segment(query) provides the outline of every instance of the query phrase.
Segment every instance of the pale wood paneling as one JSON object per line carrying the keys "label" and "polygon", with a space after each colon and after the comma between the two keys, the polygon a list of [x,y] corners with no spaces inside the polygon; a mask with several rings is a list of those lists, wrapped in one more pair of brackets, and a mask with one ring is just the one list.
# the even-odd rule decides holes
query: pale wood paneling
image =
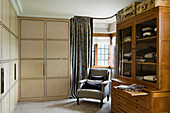
{"label": "pale wood paneling", "polygon": [[44,50],[43,41],[39,41],[35,40],[37,41],[26,40],[22,40],[21,43],[21,58],[43,58],[44,54]]}
{"label": "pale wood paneling", "polygon": [[68,52],[69,54],[68,48],[69,44],[68,46],[68,41],[47,41],[47,58],[68,58]]}
{"label": "pale wood paneling", "polygon": [[0,0],[0,21],[2,21],[2,0]]}
{"label": "pale wood paneling", "polygon": [[43,62],[45,61],[41,60],[22,60],[21,63],[21,78],[43,78]]}
{"label": "pale wood paneling", "polygon": [[16,28],[16,19],[15,21],[16,16],[15,12],[12,6],[11,7],[11,15],[10,13],[11,19],[10,17],[11,24],[10,28],[13,33],[15,33],[15,28],[16,30],[15,26]]}
{"label": "pale wood paneling", "polygon": [[3,19],[2,22],[3,20],[3,24],[5,24],[9,29],[10,27],[10,4],[9,0],[3,0],[3,17],[2,15]]}
{"label": "pale wood paneling", "polygon": [[4,94],[3,92],[2,97],[6,92],[7,94],[7,92],[9,89],[9,63],[3,63],[2,66],[3,69],[4,67]]}
{"label": "pale wood paneling", "polygon": [[47,60],[47,77],[68,77],[68,60]]}
{"label": "pale wood paneling", "polygon": [[0,100],[0,113],[2,113],[2,102]]}
{"label": "pale wood paneling", "polygon": [[12,113],[14,109],[15,106],[14,99],[15,94],[14,96],[15,92],[15,87],[13,87],[10,91],[9,96],[10,94],[10,113]]}
{"label": "pale wood paneling", "polygon": [[22,27],[21,32],[21,38],[25,38],[38,39],[43,39],[44,37],[44,22],[42,21],[26,20],[21,20],[21,29]]}
{"label": "pale wood paneling", "polygon": [[2,113],[10,113],[10,110],[9,105],[10,107],[9,100],[9,92],[4,99],[2,101]]}
{"label": "pale wood paneling", "polygon": [[2,60],[8,60],[9,58],[9,33],[4,27],[2,30],[2,35],[3,33],[2,38]]}
{"label": "pale wood paneling", "polygon": [[70,95],[68,94],[69,90],[68,86],[69,82],[68,80],[70,80],[68,78],[64,78],[62,79],[47,79],[47,95],[48,97],[59,96],[65,96]]}
{"label": "pale wood paneling", "polygon": [[[1,90],[1,76],[0,78],[0,92]],[[0,65],[0,75],[1,73],[1,63]],[[0,94],[0,100],[1,98],[1,92]],[[1,112],[0,111],[0,113],[1,113]]]}
{"label": "pale wood paneling", "polygon": [[16,38],[12,35],[10,35],[10,59],[14,59],[18,58],[18,39]]}
{"label": "pale wood paneling", "polygon": [[[10,87],[12,87],[16,81],[17,79],[18,81],[18,61],[12,61],[14,62],[10,62],[10,72],[9,76],[10,80]],[[16,63],[16,80],[13,78],[15,78],[14,75],[14,66]]]}
{"label": "pale wood paneling", "polygon": [[18,102],[18,82],[17,82],[14,87],[15,87],[14,94],[14,105],[16,106]]}
{"label": "pale wood paneling", "polygon": [[1,59],[2,52],[1,47],[2,49],[2,42],[1,44],[2,40],[2,27],[0,25],[0,62],[2,58]]}
{"label": "pale wood paneling", "polygon": [[69,30],[68,26],[69,28],[69,23],[67,22],[61,22],[63,21],[59,22],[54,22],[56,21],[52,22],[48,21],[47,24],[47,39],[68,39],[69,35]]}
{"label": "pale wood paneling", "polygon": [[19,17],[15,16],[15,35],[18,36],[18,18]]}
{"label": "pale wood paneling", "polygon": [[14,83],[15,82],[14,77],[14,62],[11,62],[9,63],[10,65],[9,78],[10,82],[10,86],[11,88]]}
{"label": "pale wood paneling", "polygon": [[33,79],[35,80],[22,80],[21,83],[21,98],[29,98],[33,97],[34,98],[39,97],[43,97],[44,95],[44,89],[43,85],[44,87],[43,83],[44,85],[44,80],[43,79],[39,80],[37,79]]}

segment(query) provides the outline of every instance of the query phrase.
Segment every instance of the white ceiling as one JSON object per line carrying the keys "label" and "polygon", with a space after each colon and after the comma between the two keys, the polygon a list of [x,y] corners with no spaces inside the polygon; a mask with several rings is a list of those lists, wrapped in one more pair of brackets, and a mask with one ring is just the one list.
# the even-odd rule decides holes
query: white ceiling
{"label": "white ceiling", "polygon": [[12,3],[19,17],[20,16],[38,17],[42,17],[61,18],[70,18],[76,15],[81,16],[99,17],[103,18],[104,17],[108,17],[113,15],[119,10],[135,1],[140,1],[138,0],[11,0]]}

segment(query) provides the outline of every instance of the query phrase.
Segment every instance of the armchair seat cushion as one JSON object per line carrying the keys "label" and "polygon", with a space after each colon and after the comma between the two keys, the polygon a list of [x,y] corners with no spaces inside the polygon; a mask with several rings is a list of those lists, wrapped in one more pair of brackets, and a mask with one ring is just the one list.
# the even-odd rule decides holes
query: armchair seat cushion
{"label": "armchair seat cushion", "polygon": [[102,96],[102,92],[98,90],[92,89],[91,90],[87,89],[78,89],[77,92],[77,96],[80,97],[89,98],[100,99],[102,98],[101,94]]}
{"label": "armchair seat cushion", "polygon": [[93,81],[95,82],[91,81],[89,81],[85,82],[85,83],[82,87],[81,89],[94,89],[102,91],[101,90],[101,84],[102,80],[101,82],[97,82]]}

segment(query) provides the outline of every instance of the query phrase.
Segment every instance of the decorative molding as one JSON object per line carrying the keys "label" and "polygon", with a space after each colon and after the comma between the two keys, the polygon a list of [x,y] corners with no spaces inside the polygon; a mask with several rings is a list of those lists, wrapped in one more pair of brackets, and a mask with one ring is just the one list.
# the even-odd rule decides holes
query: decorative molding
{"label": "decorative molding", "polygon": [[10,0],[11,4],[13,7],[18,17],[19,16],[20,16],[23,11],[23,8],[20,0]]}

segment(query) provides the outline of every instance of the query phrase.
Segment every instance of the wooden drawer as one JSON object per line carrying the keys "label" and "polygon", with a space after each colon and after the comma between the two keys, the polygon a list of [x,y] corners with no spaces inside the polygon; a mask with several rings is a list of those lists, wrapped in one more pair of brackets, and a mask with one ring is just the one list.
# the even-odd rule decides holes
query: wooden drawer
{"label": "wooden drawer", "polygon": [[112,108],[112,113],[126,113],[117,107],[113,105]]}
{"label": "wooden drawer", "polygon": [[127,101],[127,106],[131,108],[139,113],[148,113],[148,110],[132,102],[128,100]]}
{"label": "wooden drawer", "polygon": [[146,101],[140,99],[139,97],[133,97],[129,95],[127,95],[127,99],[135,103],[135,104],[139,104],[138,105],[143,107],[147,109],[149,108],[149,106],[148,102],[144,102]]}
{"label": "wooden drawer", "polygon": [[136,111],[128,107],[120,102],[116,100],[113,100],[113,105],[120,108],[127,113],[138,113]]}
{"label": "wooden drawer", "polygon": [[126,98],[126,92],[123,91],[115,88],[113,88],[113,93],[115,93],[121,96]]}
{"label": "wooden drawer", "polygon": [[146,102],[149,102],[149,96],[138,96],[138,98]]}
{"label": "wooden drawer", "polygon": [[117,99],[116,100],[121,102],[126,105],[126,99],[116,94],[117,93],[112,93],[112,95],[113,99]]}

